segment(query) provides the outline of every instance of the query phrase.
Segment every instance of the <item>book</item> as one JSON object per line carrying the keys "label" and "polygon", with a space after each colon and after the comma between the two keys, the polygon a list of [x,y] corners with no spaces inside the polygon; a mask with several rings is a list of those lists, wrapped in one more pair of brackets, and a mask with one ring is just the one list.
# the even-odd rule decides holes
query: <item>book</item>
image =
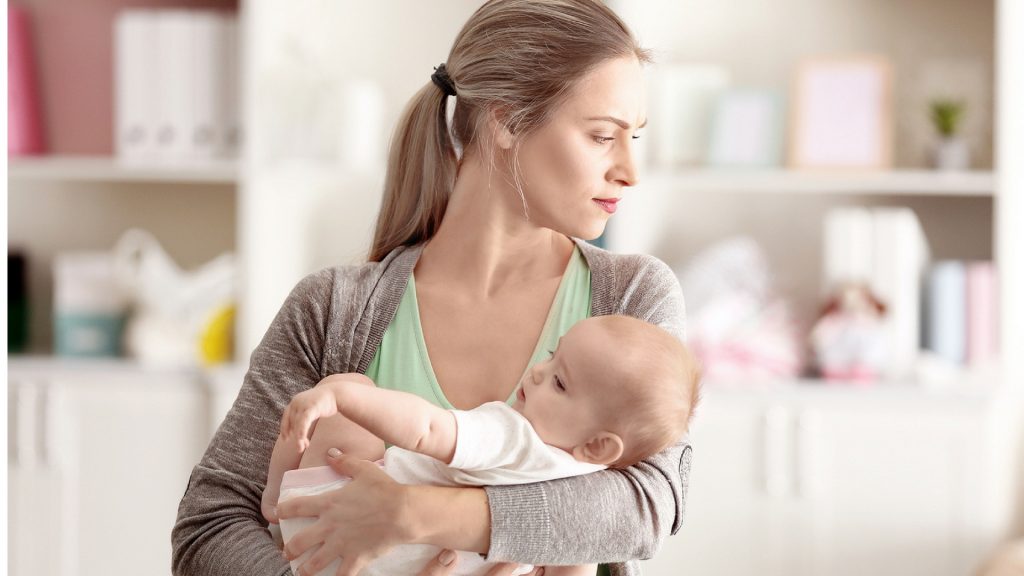
{"label": "book", "polygon": [[956,365],[964,365],[966,358],[966,348],[967,316],[966,271],[963,261],[939,261],[931,268],[928,275],[926,307],[927,313],[926,332],[926,347],[945,360]]}
{"label": "book", "polygon": [[966,263],[966,360],[973,368],[994,363],[997,359],[998,351],[999,310],[997,273],[993,263],[986,261]]}
{"label": "book", "polygon": [[28,9],[20,6],[8,5],[8,152],[10,156],[34,155],[45,153],[46,147],[37,79],[36,61],[32,46],[31,22]]}

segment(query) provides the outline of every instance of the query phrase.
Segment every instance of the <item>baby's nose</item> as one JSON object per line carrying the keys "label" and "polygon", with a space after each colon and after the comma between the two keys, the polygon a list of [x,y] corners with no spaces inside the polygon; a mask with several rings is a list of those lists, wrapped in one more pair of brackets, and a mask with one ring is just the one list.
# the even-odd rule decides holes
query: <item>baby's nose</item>
{"label": "baby's nose", "polygon": [[533,384],[537,385],[542,381],[540,368],[536,366],[530,369],[529,379]]}

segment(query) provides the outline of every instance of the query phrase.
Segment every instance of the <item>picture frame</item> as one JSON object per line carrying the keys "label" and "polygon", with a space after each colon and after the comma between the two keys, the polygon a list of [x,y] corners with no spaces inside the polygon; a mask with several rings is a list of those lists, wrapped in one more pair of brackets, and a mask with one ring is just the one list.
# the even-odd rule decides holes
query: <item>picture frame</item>
{"label": "picture frame", "polygon": [[716,104],[711,124],[707,164],[712,167],[732,169],[753,168],[772,168],[781,166],[783,162],[784,118],[783,98],[778,91],[764,89],[730,89],[721,94]]}
{"label": "picture frame", "polygon": [[892,167],[892,75],[889,61],[879,56],[851,56],[807,59],[799,65],[793,89],[789,157],[789,167],[795,169],[884,170]]}
{"label": "picture frame", "polygon": [[653,86],[651,116],[653,131],[653,149],[655,166],[663,168],[674,168],[700,166],[706,162],[711,116],[719,95],[729,87],[730,73],[726,67],[715,64],[689,63],[674,63],[660,67],[655,76]]}

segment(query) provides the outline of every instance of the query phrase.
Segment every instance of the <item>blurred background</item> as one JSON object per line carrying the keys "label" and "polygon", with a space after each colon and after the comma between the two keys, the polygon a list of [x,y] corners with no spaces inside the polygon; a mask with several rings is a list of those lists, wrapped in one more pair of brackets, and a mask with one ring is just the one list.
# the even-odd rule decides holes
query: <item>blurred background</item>
{"label": "blurred background", "polygon": [[[655,56],[647,85],[649,125],[640,141],[641,183],[629,192],[599,244],[616,251],[652,253],[675,269],[687,299],[689,341],[705,365],[704,400],[690,431],[695,450],[684,526],[645,567],[646,574],[989,575],[1000,551],[1024,538],[1024,464],[1022,351],[1024,347],[1024,172],[1019,161],[1024,151],[1024,4],[1010,0],[719,0],[610,1]],[[170,530],[190,473],[237,393],[251,353],[294,283],[319,267],[365,261],[380,198],[388,139],[403,105],[445,58],[460,27],[480,4],[478,0],[359,2],[316,0],[286,3],[241,0],[20,0],[8,5],[8,571],[12,574],[168,573]],[[127,547],[112,556],[111,541]]]}

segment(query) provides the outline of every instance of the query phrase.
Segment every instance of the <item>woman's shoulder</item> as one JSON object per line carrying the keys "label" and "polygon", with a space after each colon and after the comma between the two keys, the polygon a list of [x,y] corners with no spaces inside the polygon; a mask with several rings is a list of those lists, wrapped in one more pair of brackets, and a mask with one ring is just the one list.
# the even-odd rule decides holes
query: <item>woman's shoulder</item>
{"label": "woman's shoulder", "polygon": [[592,303],[592,313],[596,315],[609,314],[624,314],[642,319],[663,327],[681,339],[685,339],[685,305],[681,288],[676,275],[669,266],[654,256],[643,254],[622,254],[611,252],[584,242],[577,242],[591,270]]}
{"label": "woman's shoulder", "polygon": [[664,284],[670,288],[678,288],[678,281],[674,272],[669,266],[659,259],[649,254],[628,254],[612,252],[584,241],[576,241],[590,268],[592,276],[613,278],[617,284],[622,283],[626,285],[639,282],[644,283]]}
{"label": "woman's shoulder", "polygon": [[414,266],[420,250],[419,246],[397,248],[380,261],[371,261],[352,264],[342,264],[326,267],[308,274],[299,281],[294,291],[314,297],[328,297],[341,294],[351,301],[356,294],[369,295],[390,283],[404,287],[406,281]]}

